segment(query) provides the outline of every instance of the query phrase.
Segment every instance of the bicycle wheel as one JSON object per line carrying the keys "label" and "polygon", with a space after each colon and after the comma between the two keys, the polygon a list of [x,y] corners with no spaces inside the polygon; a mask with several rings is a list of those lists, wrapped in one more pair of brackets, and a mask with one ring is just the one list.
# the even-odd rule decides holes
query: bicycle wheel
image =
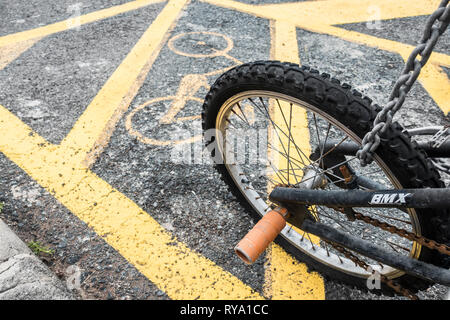
{"label": "bicycle wheel", "polygon": [[[202,116],[206,145],[210,149],[222,178],[247,211],[258,221],[269,209],[268,195],[273,187],[279,183],[293,187],[303,187],[307,170],[319,172],[326,155],[322,148],[329,140],[338,144],[351,141],[360,145],[363,137],[369,130],[379,108],[348,85],[310,68],[274,61],[259,61],[242,65],[230,70],[217,79],[206,96]],[[396,122],[383,136],[373,164],[362,168],[355,156],[345,156],[334,168],[347,163],[354,171],[387,189],[400,188],[443,187],[438,174],[424,153],[402,132],[402,128]],[[370,274],[343,256],[331,246],[292,226],[284,229],[276,241],[286,250],[312,269],[336,280],[367,289],[367,280]],[[375,243],[393,252],[441,266],[449,266],[448,261],[442,255],[416,243],[359,221],[352,221],[341,212],[326,207],[312,206],[309,211],[313,217],[334,227]],[[448,227],[449,223],[448,216],[439,211],[411,209],[404,211],[397,209],[358,208],[359,212],[395,226],[443,243],[449,243]],[[396,281],[413,292],[427,288],[431,283],[358,255],[360,259],[382,274]],[[344,179],[334,170],[328,170],[324,176],[325,181],[313,187],[329,190],[342,189]],[[382,284],[379,292],[391,294],[391,290]],[[314,151],[320,155],[315,160],[311,160]]]}

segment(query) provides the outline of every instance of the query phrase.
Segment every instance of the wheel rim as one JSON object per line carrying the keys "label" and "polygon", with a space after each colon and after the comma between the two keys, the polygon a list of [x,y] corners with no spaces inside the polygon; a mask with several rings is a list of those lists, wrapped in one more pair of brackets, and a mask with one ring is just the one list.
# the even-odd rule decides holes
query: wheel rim
{"label": "wheel rim", "polygon": [[[262,216],[270,209],[262,191],[257,189],[252,182],[251,171],[245,170],[245,166],[237,161],[228,161],[231,153],[228,139],[230,135],[230,129],[231,125],[235,126],[236,120],[250,124],[247,118],[245,108],[253,105],[253,115],[257,113],[264,116],[264,110],[267,118],[271,117],[271,110],[276,110],[277,102],[287,128],[294,116],[292,112],[293,108],[301,108],[304,112],[307,123],[314,122],[317,135],[316,142],[320,142],[320,123],[324,121],[328,123],[325,138],[325,143],[330,133],[330,126],[346,135],[348,141],[353,141],[360,145],[361,139],[344,125],[321,110],[299,99],[276,92],[259,90],[253,90],[237,94],[227,100],[221,107],[216,119],[216,135],[221,134],[227,143],[218,144],[219,151],[224,160],[224,164],[235,184],[248,202],[258,214]],[[280,235],[297,248],[317,261],[347,274],[363,278],[370,277],[370,273],[355,265],[355,263],[333,251],[330,247],[321,243],[314,243],[310,236],[294,228],[287,226]],[[379,167],[391,186],[395,188],[403,188],[389,168],[377,155],[373,164]],[[370,263],[371,268],[390,278],[396,278],[404,274],[404,272],[376,263]],[[289,182],[289,175],[298,182],[300,176],[296,176],[296,168],[287,160],[287,168],[272,177],[281,180],[282,172]],[[408,221],[413,232],[420,235],[421,231],[416,212],[408,208]],[[422,247],[414,242],[410,242],[408,246],[401,246],[403,251],[409,250],[408,255],[413,258],[418,258]],[[320,213],[318,208],[315,213],[323,219],[338,223],[338,228],[343,227],[342,222],[334,221],[329,212]],[[272,119],[267,119],[268,123],[273,129],[267,131],[281,131],[281,125]],[[287,141],[297,148],[294,142],[295,138],[291,127],[286,135]],[[272,153],[282,153],[278,150],[274,151],[273,141],[269,138],[268,149],[272,149]],[[391,250],[397,251],[394,246],[399,244],[385,240]],[[289,105],[290,113],[284,111],[279,102]],[[266,182],[273,185],[275,181],[269,175]],[[387,215],[388,222],[392,223],[394,214]],[[294,158],[289,155],[290,146],[283,157]],[[270,166],[275,173],[273,162]],[[313,142],[311,131],[310,142]],[[405,224],[406,218],[401,219]],[[267,106],[263,106],[265,100]],[[258,99],[260,103],[258,108]],[[271,104],[275,106],[271,108]],[[266,190],[266,194],[270,191]]]}

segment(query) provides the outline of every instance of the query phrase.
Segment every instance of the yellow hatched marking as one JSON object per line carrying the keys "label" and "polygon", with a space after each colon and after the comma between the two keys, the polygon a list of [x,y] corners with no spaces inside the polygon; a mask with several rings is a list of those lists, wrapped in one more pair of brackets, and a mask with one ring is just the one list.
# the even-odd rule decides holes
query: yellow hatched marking
{"label": "yellow hatched marking", "polygon": [[173,299],[257,299],[262,298],[238,279],[201,255],[192,251],[185,245],[177,240],[131,200],[105,182],[88,169],[75,162],[56,146],[50,145],[5,108],[0,105],[0,150],[49,192],[69,210],[92,228],[151,281],[168,294]]}
{"label": "yellow hatched marking", "polygon": [[[99,106],[93,102],[82,117],[83,124],[72,130],[80,130],[80,141],[74,141],[74,145],[69,145],[66,139],[64,146],[52,145],[33,131],[4,107],[0,105],[0,151],[20,167],[74,214],[90,226],[152,282],[174,299],[262,299],[260,295],[241,281],[201,255],[191,250],[175,238],[131,200],[90,171],[82,162],[83,158],[101,134],[101,130],[90,130],[86,126],[97,126],[98,120],[103,129],[114,113],[114,108],[120,108],[121,100],[116,93],[111,92],[115,99],[104,100],[103,103],[115,103],[114,107],[107,104],[103,106],[108,110],[100,110]],[[169,2],[158,17],[147,30],[116,72],[110,78],[105,86],[113,91],[122,89],[107,84],[116,81],[117,74],[128,78],[115,85],[126,84],[130,89],[147,61],[152,61],[153,54],[159,50],[166,34],[176,20],[180,12],[188,1],[175,0]],[[129,70],[133,66],[140,70]],[[101,94],[107,96],[107,92],[103,90]],[[123,96],[129,92],[122,91]],[[145,48],[146,54],[142,54]]]}

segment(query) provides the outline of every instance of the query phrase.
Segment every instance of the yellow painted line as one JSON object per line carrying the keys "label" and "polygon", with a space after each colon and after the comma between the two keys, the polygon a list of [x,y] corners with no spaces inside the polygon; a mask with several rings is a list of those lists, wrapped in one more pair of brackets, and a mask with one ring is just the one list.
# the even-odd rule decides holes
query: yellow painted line
{"label": "yellow painted line", "polygon": [[[151,108],[150,106],[155,103],[162,101],[172,101],[173,105],[177,108],[176,104],[183,107],[185,103],[190,100],[192,101],[196,101],[201,104],[203,103],[203,99],[191,96],[192,97],[182,97],[178,96],[168,96],[156,98],[150,100],[140,105],[132,110],[127,116],[125,122],[125,127],[131,136],[132,136],[139,140],[141,143],[162,146],[167,146],[180,144],[187,143],[193,143],[202,139],[202,135],[193,136],[185,139],[179,140],[160,140],[145,136],[140,132],[133,127],[132,120],[135,115],[140,111],[146,108]],[[201,116],[195,116],[179,118],[175,118],[176,113],[171,120],[171,122],[190,120],[197,119]]]}
{"label": "yellow painted line", "polygon": [[[430,62],[424,66],[419,77],[419,80],[423,86],[431,96],[435,102],[447,116],[450,112],[450,82],[449,78],[445,72],[437,65]],[[404,57],[405,61],[406,61],[407,57]]]}
{"label": "yellow painted line", "polygon": [[[90,171],[82,162],[82,157],[77,155],[86,152],[97,137],[101,134],[101,130],[90,130],[86,127],[78,127],[84,139],[80,144],[57,146],[49,143],[4,107],[0,105],[0,151],[21,168],[69,210],[87,224],[109,244],[151,281],[173,299],[262,299],[260,295],[240,280],[203,256],[191,250],[163,228],[154,219],[131,200]],[[136,77],[143,76],[140,71],[130,70],[132,61],[136,63],[135,67],[142,71],[148,61],[152,61],[152,54],[157,51],[168,30],[188,1],[173,0],[168,3],[118,69],[125,68],[112,77],[122,74],[126,71],[133,72],[134,79],[129,78],[125,82],[129,90],[136,82]],[[104,100],[106,113],[99,111],[100,106],[93,104],[82,117],[85,126],[98,126],[94,119],[100,120],[102,129],[114,115],[114,108],[109,106],[108,102],[119,102],[115,107],[120,107],[120,100],[115,92],[115,101]],[[123,96],[130,93],[122,89]],[[147,55],[141,54],[146,49]],[[120,86],[125,83],[115,83]]]}
{"label": "yellow painted line", "polygon": [[[407,57],[415,47],[411,45],[391,40],[381,38],[361,33],[332,26],[315,26],[302,26],[303,29],[313,32],[322,33],[341,38],[347,41],[381,49],[387,51],[400,54],[403,57]],[[450,66],[450,55],[437,52],[433,52],[430,58],[430,62],[431,62],[446,66]]]}
{"label": "yellow painted line", "polygon": [[[317,273],[308,273],[306,265],[299,262],[288,254],[276,244],[272,244],[267,254],[268,261],[266,265],[265,284],[264,289],[265,295],[276,300],[294,299],[299,300],[316,300],[325,298],[324,281]],[[300,64],[296,30],[295,25],[285,21],[271,21],[271,37],[272,41],[271,52],[271,59],[273,59]],[[304,109],[294,108],[293,119],[291,131],[294,140],[299,148],[308,155],[311,151],[306,111]],[[272,132],[269,137],[278,150],[283,151],[282,144],[288,152],[288,138],[280,133]],[[288,134],[288,128],[285,123],[278,105],[272,105],[270,111],[275,123]],[[279,169],[291,169],[286,159],[278,155],[274,156],[273,151],[268,155],[275,163],[275,167]],[[289,148],[289,156],[299,161],[305,161],[297,152],[293,144]],[[280,101],[285,118],[289,119],[290,105]],[[283,183],[276,175],[272,175],[271,179]],[[291,183],[296,181],[290,176]]]}
{"label": "yellow painted line", "polygon": [[178,114],[184,107],[189,99],[193,97],[202,87],[209,88],[207,76],[200,74],[189,74],[184,76],[181,80],[177,91],[174,97],[176,97],[167,113],[163,115],[159,121],[160,124],[169,124],[174,122]]}
{"label": "yellow painted line", "polygon": [[[326,34],[341,38],[348,41],[378,48],[407,57],[414,48],[414,46],[353,31],[343,29],[332,25],[339,24],[370,21],[374,18],[369,15],[367,9],[374,4],[380,8],[380,19],[390,19],[431,14],[439,4],[441,0],[376,0],[336,0],[310,1],[295,3],[272,4],[255,6],[231,0],[200,0],[208,3],[254,15],[263,18],[280,21],[286,21],[300,28],[313,32]],[[449,81],[444,79],[444,75],[438,67],[427,66],[419,79],[423,86],[445,114],[449,113],[449,95],[450,90]],[[434,52],[429,61],[437,66],[450,66],[450,55]],[[437,87],[440,81],[441,88]]]}
{"label": "yellow painted line", "polygon": [[175,238],[131,200],[112,187],[89,170],[75,162],[56,146],[50,145],[15,116],[0,105],[0,151],[20,167],[76,216],[86,223],[109,244],[151,281],[173,299],[260,299],[261,296],[238,279],[201,255],[191,250]]}
{"label": "yellow painted line", "polygon": [[85,158],[82,163],[87,167],[91,167],[107,145],[117,123],[128,109],[132,101],[145,80],[147,75],[159,53],[162,46],[166,39],[164,39],[158,48],[154,50],[154,52],[143,67],[128,92],[117,106],[116,109],[111,117],[105,125],[102,133],[98,136],[89,152],[87,153]]}
{"label": "yellow painted line", "polygon": [[[134,57],[129,55],[128,64],[139,60],[136,66],[137,76],[136,73],[130,73],[118,72],[113,75],[115,79],[108,81],[102,89],[101,93],[98,93],[93,102],[100,103],[106,97],[113,92],[117,93],[118,89],[113,85],[120,81],[124,86],[128,86],[128,90],[119,102],[119,95],[113,96],[116,98],[115,105],[109,105],[112,116],[108,119],[102,116],[100,124],[105,126],[102,132],[91,132],[90,140],[80,157],[85,153],[90,144],[92,146],[85,156],[83,164],[88,167],[93,165],[108,143],[117,123],[128,109],[132,101],[145,80],[147,75],[156,59],[159,55],[161,49],[166,42],[175,24],[175,20],[172,21],[169,27],[160,20],[158,27],[162,30],[167,29],[164,35],[159,40],[157,36],[149,40],[154,42],[145,43],[139,48],[135,47]],[[93,114],[98,113],[98,108],[94,108],[92,101],[87,109],[92,110]],[[121,87],[119,90],[125,91],[126,87]],[[147,37],[152,36],[147,32]],[[134,75],[137,78],[133,79]]]}
{"label": "yellow painted line", "polygon": [[[170,105],[167,111],[159,120],[159,124],[170,124],[176,122],[190,121],[201,118],[199,115],[184,117],[178,117],[179,112],[184,108],[189,101],[196,101],[202,104],[204,100],[196,97],[197,92],[202,88],[209,89],[208,76],[219,75],[231,68],[229,67],[217,69],[203,74],[188,74],[184,75],[180,82],[177,92],[173,95],[154,98],[133,109],[126,117],[125,126],[130,134],[141,142],[147,144],[163,146],[191,143],[201,140],[201,135],[199,135],[179,140],[164,140],[156,139],[144,135],[133,127],[133,119],[135,115],[145,108],[151,109],[153,104],[162,101],[171,101]],[[180,33],[170,39],[168,43],[168,48],[175,53],[179,55],[195,58],[210,58],[222,56],[233,61],[239,66],[242,62],[227,53],[233,48],[233,43],[232,39],[225,35],[216,32],[203,31],[197,32]],[[175,44],[179,39],[192,34],[212,35],[223,38],[227,42],[227,46],[223,49],[207,54],[197,54],[180,51]]]}
{"label": "yellow painted line", "polygon": [[438,6],[441,0],[398,0],[394,1],[390,0],[337,0],[315,1],[293,2],[276,4],[258,5],[258,6],[246,4],[235,0],[200,0],[214,5],[245,12],[267,19],[288,21],[295,25],[330,25],[371,21],[373,18],[368,9],[372,6],[377,6],[380,10],[380,19],[390,19],[431,14]]}
{"label": "yellow painted line", "polygon": [[[71,18],[63,21],[58,22],[41,27],[0,37],[0,47],[9,44],[47,36],[59,32],[68,30],[72,28],[73,24]],[[79,17],[79,21],[80,25],[90,23],[140,8],[151,4],[165,2],[162,0],[137,0],[131,2],[86,14]]]}
{"label": "yellow painted line", "polygon": [[278,4],[269,4],[259,7],[260,13],[265,14],[269,13],[273,18],[287,20],[295,24],[309,25],[320,24],[331,25],[364,22],[373,20],[373,13],[368,9],[375,6],[380,12],[379,20],[383,20],[431,14],[438,6],[441,0],[420,0],[416,1],[408,0],[341,0],[329,0],[327,1],[313,1],[297,2]]}
{"label": "yellow painted line", "polygon": [[[178,0],[176,1],[170,1],[137,43],[120,65],[111,76],[87,108],[81,117],[77,121],[70,132],[61,143],[61,147],[65,148],[75,156],[80,159],[84,159],[104,132],[110,120],[120,107],[124,112],[124,106],[128,107],[129,104],[139,88],[136,84],[136,80],[139,76],[149,60],[153,61],[159,52],[166,36],[167,31],[171,28],[173,23],[179,14],[184,5],[189,1],[185,0]],[[133,95],[128,94],[134,86]],[[127,103],[122,103],[125,96]],[[119,117],[114,117],[118,120]]]}
{"label": "yellow painted line", "polygon": [[297,35],[296,26],[291,23],[287,21],[281,20],[271,20],[271,35],[272,39],[271,54],[271,59],[277,59],[277,60],[295,63],[300,65],[300,58],[298,48]]}
{"label": "yellow painted line", "polygon": [[294,258],[288,254],[279,245],[272,245],[270,249],[271,251],[267,267],[266,280],[272,282],[266,284],[265,288],[271,292],[272,300],[325,300],[325,295],[324,280],[315,272],[308,273],[307,267],[304,263],[300,263]]}
{"label": "yellow painted line", "polygon": [[[312,32],[323,33],[338,37],[348,41],[379,48],[384,50],[401,54],[407,52],[411,52],[414,46],[391,40],[376,37],[354,31],[343,29],[332,25],[334,17],[336,13],[336,8],[333,4],[334,0],[313,1],[295,3],[275,4],[255,6],[231,0],[202,0],[200,1],[227,8],[237,10],[260,17],[272,20],[286,21],[298,27]],[[387,12],[390,18],[398,18],[421,15],[428,15],[432,13],[440,2],[439,0],[428,1],[418,0],[411,0],[393,1],[389,0],[382,3],[386,10],[381,10],[381,19],[388,19]],[[450,66],[450,56],[445,54],[434,52],[431,57],[430,60],[443,65]],[[353,10],[359,10],[360,0],[342,0],[345,10],[353,13],[350,16],[358,14]],[[316,8],[307,14],[303,6],[316,6]],[[360,22],[366,21],[367,15],[363,18],[359,16]],[[370,1],[371,6],[379,2]],[[293,6],[298,6],[298,10],[294,10]],[[290,15],[285,13],[290,11]]]}
{"label": "yellow painted line", "polygon": [[0,70],[2,70],[7,65],[14,60],[18,58],[21,54],[27,50],[36,43],[36,42],[40,40],[40,38],[34,38],[36,39],[32,39],[6,45],[0,47]]}
{"label": "yellow painted line", "polygon": [[[418,79],[445,115],[450,112],[450,82],[447,75],[439,66],[450,66],[450,56],[442,53],[434,52],[431,56],[429,61],[422,70]],[[319,28],[315,26],[310,28],[305,28],[311,31],[323,33],[338,37],[343,39],[349,41],[381,49],[398,54],[406,61],[414,48],[413,46],[390,40],[383,39],[360,33],[346,30],[341,28],[329,26],[323,26]]]}

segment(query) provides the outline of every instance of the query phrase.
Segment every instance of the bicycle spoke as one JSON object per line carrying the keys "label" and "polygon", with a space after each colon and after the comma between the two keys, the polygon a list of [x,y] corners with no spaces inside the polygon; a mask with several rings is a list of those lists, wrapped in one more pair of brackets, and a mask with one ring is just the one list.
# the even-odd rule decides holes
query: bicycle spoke
{"label": "bicycle spoke", "polygon": [[251,127],[248,121],[245,120],[240,116],[232,109],[230,111],[234,114],[240,119],[244,122],[245,122]]}
{"label": "bicycle spoke", "polygon": [[[359,159],[356,156],[348,160],[343,161],[340,163],[327,169],[328,170],[323,170],[322,173],[326,173],[333,174],[330,172],[329,171],[334,169],[356,159]],[[314,178],[313,176],[302,181],[303,182],[305,182]]]}
{"label": "bicycle spoke", "polygon": [[[269,163],[276,174],[277,174],[278,178],[280,178],[280,175],[277,173],[280,171],[275,168],[270,160],[269,161],[268,159]],[[287,179],[282,175],[281,175],[284,179],[287,183]],[[283,179],[280,179],[280,183],[282,180]]]}
{"label": "bicycle spoke", "polygon": [[[287,127],[289,132],[288,143],[288,167],[290,163],[292,169],[293,169],[292,164],[289,160],[290,144],[293,139],[292,132],[291,133],[292,114],[292,103],[290,103],[290,112],[289,125],[287,125],[286,117],[285,116],[281,106],[278,99],[276,99],[277,104],[282,115],[284,121]],[[297,185],[299,183],[297,179],[295,177]],[[289,175],[289,170],[288,172],[288,177]],[[299,153],[300,158],[301,160],[301,157]]]}
{"label": "bicycle spoke", "polygon": [[250,124],[246,116],[241,107],[239,103],[237,102],[236,104],[241,112],[246,121],[249,126],[250,126]]}
{"label": "bicycle spoke", "polygon": [[[322,160],[322,165],[323,163],[323,152],[328,138],[331,127],[331,125],[329,122],[325,138],[325,140],[323,144],[321,149],[320,150],[320,155],[319,159]],[[319,166],[322,167],[322,166],[319,160]],[[319,143],[319,147],[320,149],[320,145]]]}
{"label": "bicycle spoke", "polygon": [[[281,138],[277,131],[275,129],[275,131],[277,134],[277,136],[283,149],[285,154],[287,153]],[[271,122],[274,124],[274,123],[270,118],[270,116],[264,104],[263,103],[264,109],[265,109],[268,116]],[[289,164],[289,152],[287,156],[288,166]],[[290,185],[289,179],[287,179],[287,184]],[[262,99],[260,97],[260,99],[262,103]],[[289,174],[288,172],[288,176],[289,178]],[[251,100],[250,100],[250,101],[254,102]],[[269,142],[268,143],[269,145]]]}
{"label": "bicycle spoke", "polygon": [[[272,120],[264,104],[264,108],[269,119],[269,120],[274,127],[278,129],[281,133],[288,138],[290,137]],[[300,162],[301,160],[304,166],[306,166],[306,165],[303,160],[303,157],[299,154],[302,153],[304,154],[301,150],[296,144],[295,141],[292,140],[292,142],[298,153],[300,158]],[[264,114],[256,103],[250,98],[247,99],[252,102],[252,103],[257,109],[259,111],[263,114]],[[311,162],[309,158],[305,155],[304,155],[306,159],[310,162]],[[277,134],[279,137],[278,131],[276,130],[274,130]]]}

